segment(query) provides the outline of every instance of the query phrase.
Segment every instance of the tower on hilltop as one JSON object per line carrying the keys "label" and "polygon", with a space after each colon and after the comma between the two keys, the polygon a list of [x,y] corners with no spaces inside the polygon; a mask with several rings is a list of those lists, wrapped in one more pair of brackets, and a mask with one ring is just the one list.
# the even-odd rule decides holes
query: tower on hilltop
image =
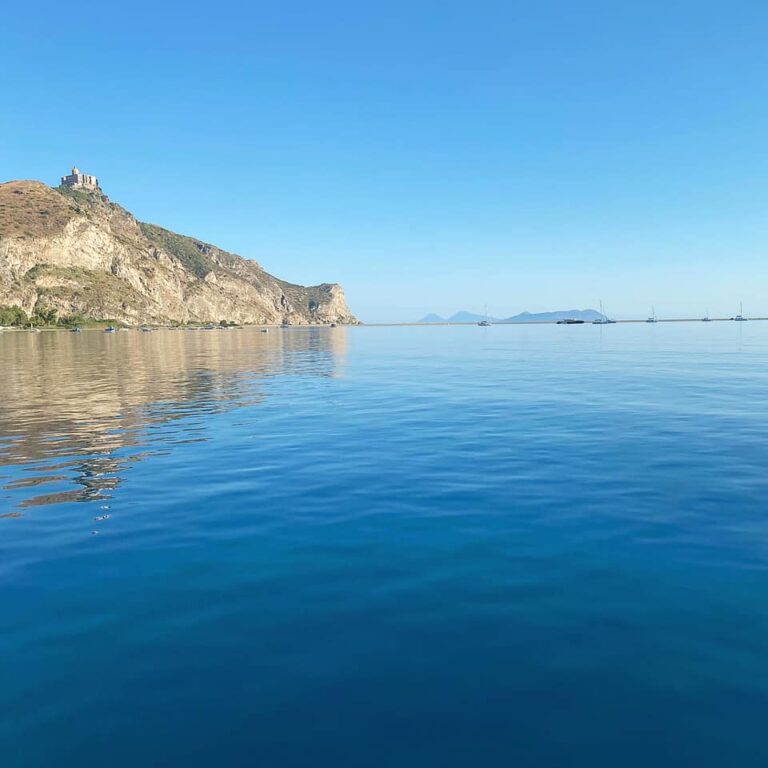
{"label": "tower on hilltop", "polygon": [[70,175],[64,176],[61,177],[61,185],[69,187],[81,187],[95,189],[99,187],[98,180],[95,176],[82,173],[77,167],[73,167]]}

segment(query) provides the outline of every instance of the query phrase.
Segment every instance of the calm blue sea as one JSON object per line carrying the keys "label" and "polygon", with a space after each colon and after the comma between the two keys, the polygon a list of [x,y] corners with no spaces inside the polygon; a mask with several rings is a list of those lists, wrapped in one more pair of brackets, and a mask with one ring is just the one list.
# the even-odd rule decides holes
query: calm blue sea
{"label": "calm blue sea", "polygon": [[181,766],[611,766],[767,766],[768,751],[768,323],[745,323],[315,329],[56,333],[0,332],[0,764],[5,768]]}

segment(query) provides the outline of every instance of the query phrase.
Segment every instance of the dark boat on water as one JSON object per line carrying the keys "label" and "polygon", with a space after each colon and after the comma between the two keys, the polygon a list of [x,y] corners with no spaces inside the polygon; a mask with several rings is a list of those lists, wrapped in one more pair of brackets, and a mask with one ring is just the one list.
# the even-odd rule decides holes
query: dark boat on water
{"label": "dark boat on water", "polygon": [[581,319],[569,318],[564,319],[556,320],[556,324],[565,324],[569,325],[576,324],[584,324],[585,321]]}

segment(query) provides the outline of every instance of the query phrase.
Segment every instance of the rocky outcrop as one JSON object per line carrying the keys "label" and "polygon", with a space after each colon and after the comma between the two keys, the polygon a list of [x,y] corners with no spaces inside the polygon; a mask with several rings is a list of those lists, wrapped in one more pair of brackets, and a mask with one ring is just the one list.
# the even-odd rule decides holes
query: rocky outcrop
{"label": "rocky outcrop", "polygon": [[62,315],[77,315],[134,324],[225,320],[240,323],[356,323],[338,283],[306,287],[284,282],[267,273],[257,263],[191,238],[136,220],[130,213],[104,196],[100,190],[55,189],[36,181],[13,181],[0,185],[0,306],[19,306],[29,314],[52,308]]}

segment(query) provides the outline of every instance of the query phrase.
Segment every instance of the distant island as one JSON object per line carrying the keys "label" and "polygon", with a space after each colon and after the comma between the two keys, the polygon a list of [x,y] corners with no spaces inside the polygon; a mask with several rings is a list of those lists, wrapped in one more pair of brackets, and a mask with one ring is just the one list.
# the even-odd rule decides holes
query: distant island
{"label": "distant island", "polygon": [[[537,313],[523,312],[507,318],[497,318],[487,317],[491,322],[499,324],[508,323],[530,323],[553,322],[566,319],[576,319],[588,322],[600,319],[607,319],[599,311],[592,309],[572,309]],[[486,319],[485,315],[478,314],[465,311],[458,311],[446,319],[434,313],[428,314],[417,322],[421,324],[438,323],[475,323]]]}
{"label": "distant island", "polygon": [[356,323],[339,284],[327,283],[307,288],[280,280],[265,271],[257,262],[225,251],[211,244],[140,221],[103,194],[97,178],[73,168],[56,189],[38,181],[12,181],[0,184],[0,321],[6,324],[62,324],[107,319],[129,325],[197,322],[270,324],[277,323],[304,324]]}

